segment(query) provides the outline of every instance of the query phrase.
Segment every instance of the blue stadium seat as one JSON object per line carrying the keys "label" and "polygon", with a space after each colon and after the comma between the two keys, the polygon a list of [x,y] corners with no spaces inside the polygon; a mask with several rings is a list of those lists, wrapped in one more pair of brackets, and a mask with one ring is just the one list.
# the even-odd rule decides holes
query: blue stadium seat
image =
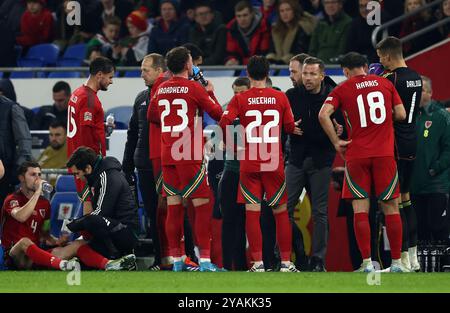
{"label": "blue stadium seat", "polygon": [[48,78],[80,78],[81,76],[79,72],[73,72],[66,71],[62,72],[50,72],[48,76]]}
{"label": "blue stadium seat", "polygon": [[289,69],[281,69],[278,74],[278,76],[290,76],[290,72]]}
{"label": "blue stadium seat", "polygon": [[60,67],[78,67],[82,65],[82,59],[68,58],[62,58],[64,59],[59,59],[57,62],[57,66]]}
{"label": "blue stadium seat", "polygon": [[54,44],[41,44],[33,46],[29,49],[29,50],[26,56],[26,58],[33,58],[42,60],[45,66],[52,66],[56,65],[56,64],[60,50],[58,46]]}
{"label": "blue stadium seat", "polygon": [[[41,67],[45,66],[42,60],[37,58],[22,58],[18,60],[18,66],[21,67]],[[42,72],[31,72],[26,71],[28,72],[12,72],[10,77],[13,78],[26,78],[41,77],[45,77],[45,74]]]}
{"label": "blue stadium seat", "polygon": [[139,71],[126,71],[124,75],[124,77],[130,77],[128,78],[135,77],[139,77],[141,76],[141,72]]}
{"label": "blue stadium seat", "polygon": [[329,76],[339,76],[343,75],[342,69],[340,68],[327,68],[329,69],[325,69],[325,74]]}
{"label": "blue stadium seat", "polygon": [[116,121],[115,124],[115,129],[126,130],[128,129],[128,124],[124,123],[125,122]]}
{"label": "blue stadium seat", "polygon": [[109,109],[105,114],[105,118],[111,113],[113,113],[115,118],[116,123],[117,122],[121,122],[127,125],[128,126],[130,118],[131,118],[133,108],[131,105],[121,106],[120,106]]}
{"label": "blue stadium seat", "polygon": [[76,188],[75,179],[73,175],[62,175],[60,176],[59,176],[56,182],[55,191],[58,192],[76,192]]}
{"label": "blue stadium seat", "polygon": [[203,71],[203,74],[206,79],[208,79],[208,77],[233,77],[235,72],[234,70],[220,70],[216,71],[210,70],[207,70]]}
{"label": "blue stadium seat", "polygon": [[83,208],[81,203],[76,192],[56,192],[51,200],[51,217],[50,221],[51,227],[51,235],[59,238],[62,225],[64,219],[72,219],[81,217],[83,214]]}
{"label": "blue stadium seat", "polygon": [[39,113],[40,109],[40,107],[35,107],[31,109],[35,115]]}
{"label": "blue stadium seat", "polygon": [[77,45],[72,45],[67,47],[63,55],[63,58],[66,59],[75,59],[82,60],[85,58],[86,52],[86,44],[75,44]]}

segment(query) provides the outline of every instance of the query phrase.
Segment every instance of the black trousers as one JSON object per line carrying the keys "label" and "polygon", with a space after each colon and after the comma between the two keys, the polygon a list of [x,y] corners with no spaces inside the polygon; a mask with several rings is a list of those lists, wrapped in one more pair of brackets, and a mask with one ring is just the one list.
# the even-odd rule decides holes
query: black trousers
{"label": "black trousers", "polygon": [[94,237],[88,242],[92,249],[109,259],[113,259],[132,253],[137,243],[137,238],[132,229],[128,226],[123,224],[116,220],[96,215],[89,214],[73,221],[66,226],[73,232],[87,231]]}
{"label": "black trousers", "polygon": [[222,223],[222,251],[223,265],[225,269],[242,271],[247,269],[246,258],[246,243],[245,220],[245,205],[237,203],[237,194],[239,183],[239,173],[225,170],[223,173],[218,186],[218,194],[223,222]]}
{"label": "black trousers", "polygon": [[448,201],[448,194],[442,193],[432,193],[428,194],[413,195],[412,196],[417,216],[418,236],[418,240],[423,241],[445,241],[449,239],[449,215],[447,211]]}

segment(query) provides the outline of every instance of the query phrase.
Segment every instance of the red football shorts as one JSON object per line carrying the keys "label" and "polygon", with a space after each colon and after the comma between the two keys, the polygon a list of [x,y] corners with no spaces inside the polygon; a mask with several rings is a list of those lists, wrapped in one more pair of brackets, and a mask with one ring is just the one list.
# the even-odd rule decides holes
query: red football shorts
{"label": "red football shorts", "polygon": [[210,193],[210,189],[207,178],[206,168],[205,164],[198,163],[198,164],[162,165],[163,185],[163,195],[168,196],[180,195],[184,198],[209,198]]}
{"label": "red football shorts", "polygon": [[157,194],[162,194],[163,179],[162,174],[161,162],[161,158],[156,158],[151,160],[153,171],[154,181],[155,179],[156,190]]}
{"label": "red football shorts", "polygon": [[373,191],[379,200],[384,201],[396,198],[399,196],[399,192],[397,166],[394,157],[376,157],[372,158],[365,158],[346,161],[345,172],[345,176],[342,194],[342,198],[351,199],[360,199],[369,198]]}
{"label": "red football shorts", "polygon": [[240,187],[238,191],[238,203],[254,204],[261,203],[265,192],[265,199],[269,206],[277,206],[287,202],[286,184],[284,168],[280,167],[277,171],[265,172],[240,172]]}

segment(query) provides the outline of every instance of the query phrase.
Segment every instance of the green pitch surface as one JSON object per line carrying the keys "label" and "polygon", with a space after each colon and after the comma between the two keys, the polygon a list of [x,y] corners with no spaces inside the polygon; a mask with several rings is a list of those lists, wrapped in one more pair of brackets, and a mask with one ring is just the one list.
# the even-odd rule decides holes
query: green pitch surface
{"label": "green pitch surface", "polygon": [[[367,275],[359,273],[248,273],[241,272],[209,273],[135,272],[81,272],[80,285],[71,286],[67,284],[67,272],[46,271],[22,272],[2,271],[0,275],[0,293],[9,292],[133,292],[173,292],[190,293],[194,292],[221,293],[248,292],[252,293],[323,292],[450,292],[450,273],[421,273],[395,274],[387,273],[381,274],[380,285],[369,285]],[[69,273],[69,280],[76,277]]]}

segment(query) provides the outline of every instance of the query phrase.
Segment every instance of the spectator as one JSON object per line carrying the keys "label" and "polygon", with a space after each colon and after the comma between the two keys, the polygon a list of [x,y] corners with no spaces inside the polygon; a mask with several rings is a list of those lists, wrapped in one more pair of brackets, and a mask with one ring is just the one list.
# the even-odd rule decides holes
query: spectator
{"label": "spectator", "polygon": [[276,0],[262,0],[260,6],[260,10],[264,18],[268,21],[269,25],[271,25],[276,21],[277,17],[276,6],[277,8]]}
{"label": "spectator", "polygon": [[199,47],[194,44],[190,43],[187,43],[183,45],[182,46],[189,50],[192,58],[193,65],[196,66],[203,64],[203,52]]}
{"label": "spectator", "polygon": [[86,31],[95,34],[100,32],[103,26],[104,21],[107,17],[111,17],[116,16],[122,21],[122,25],[120,33],[120,37],[127,35],[128,31],[124,22],[127,16],[131,13],[133,9],[133,5],[130,1],[126,0],[102,0],[98,1],[92,2],[88,4],[87,13],[86,25],[85,27]]}
{"label": "spectator", "polygon": [[138,66],[144,57],[147,53],[148,46],[149,42],[149,27],[146,16],[145,12],[138,10],[134,10],[126,19],[126,23],[130,36],[120,41],[120,45],[116,48],[114,48],[114,52],[117,52],[120,48],[121,57],[121,61],[122,65],[129,66]]}
{"label": "spectator", "polygon": [[51,169],[62,169],[66,167],[67,160],[66,133],[66,127],[67,123],[64,123],[59,120],[55,120],[50,123],[49,129],[49,145],[42,153],[39,157],[37,161],[42,168]]}
{"label": "spectator", "polygon": [[73,232],[87,231],[93,237],[88,244],[97,252],[108,258],[113,258],[131,254],[137,242],[136,234],[139,226],[137,208],[129,185],[122,171],[121,163],[113,157],[103,157],[95,153],[91,148],[84,147],[80,147],[74,151],[68,162],[67,166],[76,177],[86,182],[88,186],[94,190],[92,202],[94,211],[68,224],[68,228]]}
{"label": "spectator", "polygon": [[288,64],[294,55],[308,51],[310,37],[316,25],[317,21],[311,14],[304,12],[301,6],[294,0],[281,0],[278,5],[278,12],[279,18],[276,23],[272,26],[270,52],[267,56],[268,60],[273,63]]}
{"label": "spectator", "polygon": [[[325,259],[328,237],[328,190],[331,173],[331,167],[335,157],[335,152],[326,134],[321,128],[318,118],[318,114],[326,98],[336,85],[329,77],[325,77],[325,66],[320,59],[309,57],[304,60],[302,71],[302,82],[297,82],[295,87],[290,89],[286,92],[296,121],[300,121],[299,126],[303,132],[301,136],[290,136],[290,147],[288,163],[286,170],[286,180],[288,196],[288,210],[292,213],[305,186],[310,193],[312,201],[312,211],[314,227],[313,235],[312,254],[310,265],[311,271],[325,271]],[[331,118],[339,117],[340,125],[344,124],[338,113]]]}
{"label": "spectator", "polygon": [[180,17],[178,2],[174,0],[163,0],[160,4],[161,18],[153,28],[150,34],[150,38],[148,48],[148,53],[156,53],[164,55],[171,49],[177,46],[180,46],[188,41],[189,29],[188,21]]}
{"label": "spectator", "polygon": [[0,32],[2,35],[2,43],[0,46],[0,67],[11,67],[16,66],[16,58],[18,57],[14,48],[16,41],[16,36],[20,31],[20,19],[23,14],[25,10],[25,6],[22,1],[12,0],[5,0],[4,2],[0,1]]}
{"label": "spectator", "polygon": [[86,59],[91,59],[91,54],[95,54],[97,57],[97,51],[100,51],[102,55],[109,58],[117,63],[120,59],[120,52],[121,48],[117,46],[120,32],[121,20],[116,16],[105,18],[103,27],[101,33],[96,34],[94,38],[89,41],[86,48]]}
{"label": "spectator", "polygon": [[0,202],[2,205],[7,194],[11,193],[14,189],[14,186],[18,183],[16,170],[23,161],[31,160],[32,156],[31,149],[31,136],[23,111],[18,104],[7,98],[0,95],[0,158],[2,161],[5,169],[5,173],[2,179],[0,179]]}
{"label": "spectator", "polygon": [[47,130],[52,122],[55,120],[58,120],[65,125],[67,125],[67,113],[68,103],[71,93],[71,89],[68,83],[64,81],[58,81],[53,87],[52,91],[52,95],[54,103],[53,105],[48,105],[40,107],[39,111],[33,121],[31,128],[33,130]]}
{"label": "spectator", "polygon": [[264,55],[268,52],[270,44],[270,28],[266,19],[262,17],[262,14],[254,9],[248,1],[239,1],[235,7],[235,19],[228,23],[227,27],[228,31],[227,36],[227,46],[226,48],[227,56],[225,65],[230,65],[247,64],[249,58],[254,55]]}
{"label": "spectator", "polygon": [[[422,11],[410,17],[403,22],[399,37],[402,38],[414,33],[434,23],[435,19],[434,18],[429,10],[422,10]],[[432,45],[440,40],[440,33],[436,28],[424,34],[403,43],[403,51],[405,55],[410,55],[426,48]],[[418,9],[426,4],[426,0],[405,0],[405,9],[404,13],[406,14]]]}
{"label": "spectator", "polygon": [[[441,19],[449,18],[450,16],[450,0],[444,0],[442,4],[442,14]],[[439,28],[439,30],[443,38],[445,38],[450,37],[450,27],[448,23]]]}
{"label": "spectator", "polygon": [[448,194],[450,186],[449,178],[450,158],[450,114],[443,109],[436,101],[432,100],[432,84],[429,78],[422,76],[422,95],[420,105],[420,114],[417,119],[417,133],[418,137],[417,150],[412,179],[411,189],[417,214],[418,238],[414,239],[425,240],[448,240],[449,236],[449,220],[447,208]]}
{"label": "spectator", "polygon": [[4,79],[0,79],[0,95],[2,95],[17,103],[23,111],[27,122],[29,129],[33,121],[35,115],[33,111],[30,109],[26,107],[22,106],[18,103],[17,102],[15,90],[11,80],[6,78]]}
{"label": "spectator", "polygon": [[203,63],[205,65],[220,65],[224,63],[226,48],[226,35],[227,31],[225,25],[221,23],[218,17],[210,4],[206,2],[203,2],[196,5],[194,10],[195,24],[191,27],[189,35],[189,42],[190,42],[196,45],[204,52],[205,56]]}
{"label": "spectator", "polygon": [[319,20],[323,19],[325,14],[324,13],[324,9],[323,5],[322,0],[300,0],[300,3],[305,10],[314,16]]}
{"label": "spectator", "polygon": [[16,39],[16,43],[26,48],[28,48],[34,45],[51,42],[53,38],[53,26],[54,21],[51,12],[45,8],[46,0],[27,0],[27,9],[21,17],[21,25],[20,29],[21,33]]}
{"label": "spectator", "polygon": [[344,54],[345,50],[347,36],[351,22],[351,18],[343,11],[343,0],[323,0],[325,15],[324,20],[320,21],[312,35],[309,51],[309,54],[321,59],[326,63],[337,63],[340,55]]}
{"label": "spectator", "polygon": [[[372,44],[371,38],[373,30],[378,26],[376,25],[369,25],[367,21],[367,16],[369,12],[367,6],[371,0],[359,0],[359,16],[355,17],[352,21],[350,25],[351,32],[348,32],[346,43],[346,51],[349,52],[353,51],[367,56],[369,63],[373,63],[379,61],[375,50]],[[384,11],[382,11],[382,21],[386,20],[386,16]]]}

